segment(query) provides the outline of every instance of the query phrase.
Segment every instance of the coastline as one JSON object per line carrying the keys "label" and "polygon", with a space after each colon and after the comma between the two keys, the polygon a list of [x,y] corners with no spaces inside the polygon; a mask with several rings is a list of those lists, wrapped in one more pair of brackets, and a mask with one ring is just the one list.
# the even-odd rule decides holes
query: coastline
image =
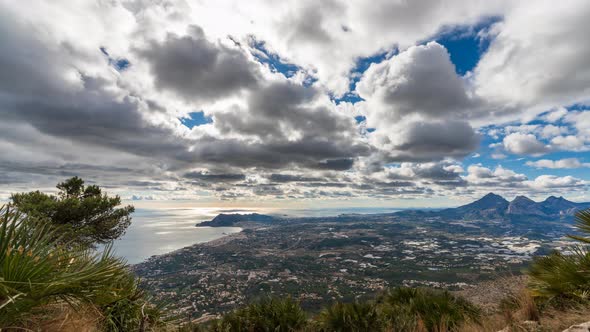
{"label": "coastline", "polygon": [[[196,245],[201,245],[214,247],[226,244],[236,239],[245,238],[246,236],[244,232],[243,232],[245,228],[243,227],[237,227],[241,229],[239,231],[229,234],[227,234],[218,238],[203,242],[193,244],[193,245],[187,247],[192,247]],[[212,227],[210,226],[200,226],[202,227]],[[178,250],[185,249],[183,248],[182,248]]]}
{"label": "coastline", "polygon": [[[175,254],[189,248],[194,248],[195,246],[214,247],[222,246],[227,244],[235,240],[245,239],[248,235],[243,230],[255,230],[261,228],[265,228],[260,225],[254,222],[241,222],[235,225],[230,227],[237,228],[241,230],[207,241],[199,242],[195,243],[176,249],[170,251],[162,254],[152,255],[141,261],[129,265],[138,265],[146,262],[150,260],[155,259],[166,256]],[[196,224],[194,228],[228,228],[226,227],[202,226],[197,226],[200,224]]]}

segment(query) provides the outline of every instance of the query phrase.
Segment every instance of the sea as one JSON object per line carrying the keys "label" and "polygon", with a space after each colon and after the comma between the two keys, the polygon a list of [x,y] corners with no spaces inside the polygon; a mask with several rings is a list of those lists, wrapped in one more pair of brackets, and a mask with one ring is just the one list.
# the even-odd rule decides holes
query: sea
{"label": "sea", "polygon": [[195,244],[211,241],[241,231],[240,227],[198,227],[198,223],[209,220],[221,213],[258,213],[278,216],[301,217],[316,217],[337,216],[343,214],[374,214],[395,212],[395,209],[378,207],[372,208],[365,207],[359,208],[310,208],[306,209],[252,208],[245,209],[198,207],[194,208],[156,208],[152,209],[138,208],[132,216],[132,222],[124,236],[113,243],[113,249],[115,254],[122,257],[130,264],[139,263],[154,255],[160,255]]}

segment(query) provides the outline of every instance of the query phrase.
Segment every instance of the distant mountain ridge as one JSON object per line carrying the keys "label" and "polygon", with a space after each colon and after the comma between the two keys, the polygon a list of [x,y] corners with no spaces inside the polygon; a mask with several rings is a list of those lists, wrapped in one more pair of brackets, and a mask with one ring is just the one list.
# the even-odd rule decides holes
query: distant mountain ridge
{"label": "distant mountain ridge", "polygon": [[[489,193],[480,199],[468,204],[454,208],[449,208],[437,211],[409,210],[397,212],[390,214],[406,217],[424,218],[459,219],[504,220],[522,221],[545,220],[545,221],[558,220],[564,218],[572,218],[577,210],[590,209],[590,202],[584,203],[578,203],[570,201],[562,197],[551,196],[540,202],[536,202],[525,196],[518,196],[510,202],[498,194]],[[285,218],[253,213],[251,214],[220,214],[211,220],[200,223],[195,226],[205,226],[220,227],[233,226],[242,222],[253,222],[267,224],[281,222]],[[344,221],[351,216],[342,215],[328,218],[334,220]]]}
{"label": "distant mountain ridge", "polygon": [[438,212],[443,216],[458,218],[494,218],[496,219],[527,216],[533,216],[545,219],[556,219],[566,217],[572,217],[578,210],[590,208],[590,203],[578,203],[570,201],[562,197],[551,196],[540,202],[536,202],[525,196],[517,196],[514,200],[509,201],[502,197],[493,193],[489,193],[480,199],[471,203],[455,208],[446,209]]}

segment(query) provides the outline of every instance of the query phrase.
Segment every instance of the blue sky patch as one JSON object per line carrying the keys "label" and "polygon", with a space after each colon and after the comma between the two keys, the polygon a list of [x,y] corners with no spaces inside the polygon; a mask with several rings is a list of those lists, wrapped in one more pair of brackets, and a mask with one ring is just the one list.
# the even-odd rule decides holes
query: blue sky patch
{"label": "blue sky patch", "polygon": [[361,115],[357,116],[356,115],[355,119],[357,123],[358,124],[359,124],[365,121],[366,119],[366,117]]}
{"label": "blue sky patch", "polygon": [[363,73],[369,68],[371,64],[379,63],[385,60],[389,57],[396,54],[397,50],[391,51],[384,51],[380,52],[368,57],[362,57],[357,59],[354,67],[350,70],[351,76],[350,74],[349,90],[354,91],[358,82],[361,78]]}
{"label": "blue sky patch", "polygon": [[449,53],[452,62],[455,66],[458,74],[463,75],[475,68],[481,57],[487,50],[492,39],[479,33],[488,30],[494,24],[500,21],[501,17],[489,17],[484,19],[475,25],[469,26],[460,26],[444,28],[434,39],[437,42],[445,47]]}
{"label": "blue sky patch", "polygon": [[349,102],[353,104],[365,100],[359,96],[355,93],[356,85],[360,80],[362,78],[362,74],[369,68],[371,64],[375,63],[379,63],[385,60],[396,53],[396,50],[391,52],[383,51],[368,57],[362,57],[357,59],[354,67],[351,69],[349,77],[349,91],[340,98],[336,98],[331,95],[330,98],[337,104],[344,102]]}
{"label": "blue sky patch", "polygon": [[108,63],[110,65],[114,67],[117,71],[121,72],[127,69],[131,64],[129,60],[125,58],[118,58],[116,59],[111,57],[111,56],[105,47],[100,47],[100,51],[107,57]]}
{"label": "blue sky patch", "polygon": [[295,75],[301,68],[294,64],[283,61],[278,54],[273,53],[268,50],[264,41],[259,41],[253,38],[252,38],[250,46],[259,52],[253,52],[253,56],[261,63],[269,66],[271,71],[280,73],[289,78]]}
{"label": "blue sky patch", "polygon": [[338,105],[342,102],[349,102],[353,104],[365,100],[362,98],[357,94],[353,92],[348,92],[339,98],[335,98],[331,93],[330,95],[330,99]]}
{"label": "blue sky patch", "polygon": [[194,128],[193,127],[211,123],[213,122],[211,117],[205,116],[203,111],[199,111],[201,112],[192,112],[188,114],[188,117],[182,118],[179,119],[183,125],[190,129]]}

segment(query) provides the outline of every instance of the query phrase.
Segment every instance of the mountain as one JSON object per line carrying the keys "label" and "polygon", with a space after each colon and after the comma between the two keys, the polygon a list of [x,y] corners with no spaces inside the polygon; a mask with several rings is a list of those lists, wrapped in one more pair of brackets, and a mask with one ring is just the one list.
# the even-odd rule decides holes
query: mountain
{"label": "mountain", "polygon": [[447,209],[437,212],[442,217],[450,218],[469,219],[479,218],[486,219],[511,219],[525,217],[538,217],[544,219],[557,219],[565,217],[572,217],[576,211],[583,209],[590,208],[590,203],[577,203],[569,201],[561,196],[559,198],[552,196],[541,202],[536,202],[525,196],[517,196],[514,200],[509,201],[502,197],[493,193],[489,193],[480,199],[471,203],[455,208]]}
{"label": "mountain", "polygon": [[[407,210],[393,213],[395,215],[410,218],[440,218],[446,220],[456,219],[476,220],[501,220],[524,221],[543,220],[550,221],[573,217],[576,211],[590,208],[590,203],[577,203],[569,201],[565,198],[552,196],[540,202],[536,202],[525,196],[518,196],[510,202],[498,194],[489,193],[483,197],[471,203],[455,208],[450,208],[438,211]],[[220,214],[211,220],[197,224],[197,226],[228,227],[236,225],[242,222],[253,222],[266,224],[280,222],[281,218],[255,213],[250,214]],[[332,220],[345,221],[347,216],[331,217]]]}
{"label": "mountain", "polygon": [[553,212],[554,213],[559,212],[560,215],[573,215],[577,210],[586,208],[590,208],[590,203],[576,203],[569,201],[564,198],[560,196],[561,197],[550,196],[544,201],[540,203],[543,209],[549,213]]}
{"label": "mountain", "polygon": [[461,206],[455,209],[454,213],[468,217],[483,217],[492,218],[502,216],[510,203],[507,200],[500,196],[493,193],[489,193],[478,200],[466,205]]}
{"label": "mountain", "polygon": [[544,216],[553,214],[548,210],[544,211],[540,203],[538,203],[525,196],[517,196],[514,200],[510,202],[506,210],[506,214],[511,215],[529,215]]}
{"label": "mountain", "polygon": [[252,222],[267,223],[271,223],[277,219],[271,216],[256,213],[248,214],[222,214],[217,215],[214,219],[197,224],[196,226],[226,227],[235,225],[236,223],[243,222]]}

